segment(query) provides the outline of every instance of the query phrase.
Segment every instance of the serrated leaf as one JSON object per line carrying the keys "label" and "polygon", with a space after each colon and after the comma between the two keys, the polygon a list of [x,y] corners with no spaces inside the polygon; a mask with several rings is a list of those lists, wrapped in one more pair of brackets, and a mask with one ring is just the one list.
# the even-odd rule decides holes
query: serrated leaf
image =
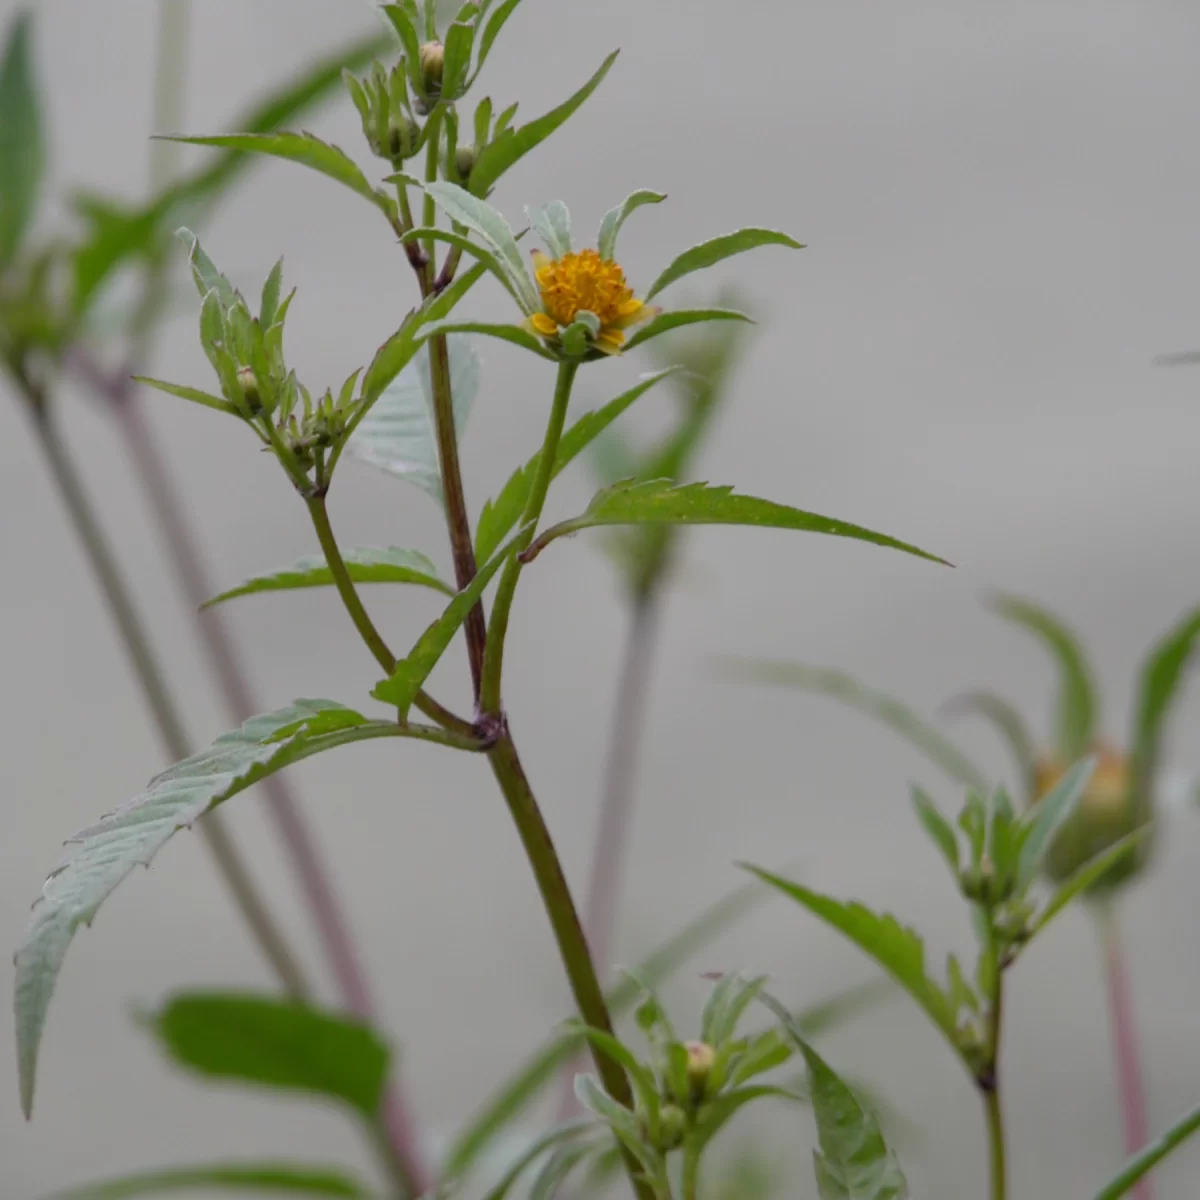
{"label": "serrated leaf", "polygon": [[238,1193],[255,1192],[340,1198],[344,1200],[370,1200],[372,1193],[362,1184],[338,1168],[280,1163],[247,1163],[173,1168],[84,1185],[56,1193],[47,1200],[126,1200],[175,1192],[194,1192],[204,1189],[230,1190]]}
{"label": "serrated leaf", "polygon": [[12,261],[21,245],[35,212],[45,164],[42,116],[32,52],[32,12],[19,8],[10,22],[0,63],[0,269]]}
{"label": "serrated leaf", "polygon": [[[449,596],[454,594],[453,588],[439,577],[435,564],[429,558],[419,552],[392,547],[352,547],[341,551],[350,577],[356,584],[378,583],[411,584],[427,587]],[[323,555],[305,556],[287,567],[253,577],[237,587],[224,592],[209,600],[203,607],[207,608],[234,598],[263,592],[334,586],[334,578]]]}
{"label": "serrated leaf", "polygon": [[391,676],[377,685],[371,693],[374,698],[399,709],[403,720],[421,688],[471,610],[479,602],[488,584],[503,564],[516,551],[523,529],[497,551],[491,559],[480,567],[469,585],[458,593],[443,612],[427,629],[407,656],[398,662]]}
{"label": "serrated leaf", "polygon": [[1020,845],[1016,876],[1016,891],[1019,896],[1026,891],[1035,878],[1044,856],[1050,846],[1054,834],[1068,818],[1085,791],[1095,768],[1095,758],[1088,758],[1075,765],[1046,796],[1025,814],[1018,831]]}
{"label": "serrated leaf", "polygon": [[898,550],[945,565],[945,561],[918,548],[866,528],[754,497],[735,494],[730,487],[697,483],[679,486],[666,479],[637,483],[624,483],[599,491],[581,516],[555,525],[540,534],[522,555],[524,562],[532,561],[547,545],[563,536],[597,526],[656,524],[689,525],[733,525],[796,530],[854,539]]}
{"label": "serrated leaf", "polygon": [[758,228],[746,228],[705,242],[691,248],[680,255],[663,271],[647,291],[645,298],[648,301],[671,284],[692,273],[706,269],[732,256],[766,245],[777,245],[795,249],[803,249],[802,245],[787,235],[780,232]]}
{"label": "serrated leaf", "polygon": [[943,710],[948,719],[970,714],[978,715],[992,724],[1006,743],[1018,769],[1027,805],[1035,801],[1037,790],[1037,776],[1036,757],[1032,739],[1029,735],[1022,717],[1013,705],[999,696],[985,691],[973,691],[954,698],[945,705]]}
{"label": "serrated leaf", "polygon": [[887,693],[868,686],[846,672],[787,661],[743,658],[727,658],[720,661],[723,673],[752,682],[795,688],[830,697],[880,722],[914,746],[952,779],[969,787],[986,790],[987,782],[983,772],[952,742],[908,707]]}
{"label": "serrated leaf", "polygon": [[[487,559],[519,519],[525,507],[540,461],[540,450],[509,478],[495,499],[487,502],[481,512],[476,531],[476,556],[480,559]],[[677,368],[671,367],[643,377],[637,384],[598,409],[588,412],[573,424],[560,439],[552,478],[556,478],[578,455],[643,395],[662,380],[675,373]]]}
{"label": "serrated leaf", "polygon": [[660,193],[645,189],[641,189],[632,193],[618,206],[608,211],[603,218],[598,235],[597,245],[599,254],[603,259],[610,260],[614,257],[618,235],[626,219],[641,206],[660,203],[667,198],[665,193]]}
{"label": "serrated leaf", "polygon": [[143,376],[133,376],[134,381],[170,395],[238,417],[242,415],[234,404],[224,399],[200,390]]}
{"label": "serrated leaf", "polygon": [[397,220],[396,202],[381,190],[373,187],[356,163],[339,148],[323,141],[310,133],[277,132],[273,133],[245,133],[205,136],[172,136],[169,140],[184,143],[266,155],[298,163],[336,181],[370,202],[394,225]]}
{"label": "serrated leaf", "polygon": [[[347,450],[353,457],[417,486],[440,505],[444,504],[438,454],[428,347],[424,345],[385,389],[347,441]],[[460,439],[478,392],[481,364],[468,338],[450,337],[448,343],[456,431]],[[422,327],[420,337],[426,334],[429,327]]]}
{"label": "serrated leaf", "polygon": [[1124,1166],[1114,1179],[1097,1193],[1095,1200],[1117,1200],[1133,1191],[1139,1181],[1171,1153],[1200,1130],[1200,1105],[1184,1116],[1156,1139],[1133,1156]]}
{"label": "serrated leaf", "polygon": [[959,850],[957,837],[952,826],[940,812],[930,797],[921,789],[914,785],[911,792],[915,810],[925,830],[945,860],[956,882],[959,875]]}
{"label": "serrated leaf", "polygon": [[489,14],[481,35],[474,79],[480,72],[501,30],[521,0],[503,0],[503,2]]}
{"label": "serrated leaf", "polygon": [[753,324],[752,318],[739,311],[723,308],[708,308],[692,310],[676,310],[660,313],[644,324],[638,327],[631,338],[624,345],[623,352],[628,352],[662,335],[678,328],[696,324],[717,321],[734,321]]}
{"label": "serrated leaf", "polygon": [[614,50],[585,85],[564,103],[530,123],[497,135],[481,152],[471,174],[471,191],[478,197],[486,196],[501,176],[518,161],[553,133],[573,115],[599,86],[615,61],[618,52]]}
{"label": "serrated leaf", "polygon": [[377,1116],[391,1056],[388,1046],[366,1024],[290,1000],[242,993],[202,992],[176,995],[146,1022],[176,1063],[210,1078],[315,1094],[348,1105],[370,1121]]}
{"label": "serrated leaf", "polygon": [[858,902],[844,903],[750,865],[742,865],[753,874],[806,908],[824,922],[840,932],[888,972],[919,1004],[938,1028],[956,1045],[954,1010],[944,990],[926,974],[924,962],[924,943],[913,929],[903,926],[890,914],[878,915]]}
{"label": "serrated leaf", "polygon": [[1149,834],[1149,828],[1143,827],[1124,837],[1091,859],[1071,875],[1054,893],[1040,914],[1036,917],[1033,927],[1034,936],[1040,934],[1051,921],[1075,899],[1090,888],[1128,855],[1134,852]]}
{"label": "serrated leaf", "polygon": [[179,830],[187,828],[211,809],[288,764],[336,746],[371,735],[376,723],[339,704],[321,700],[301,700],[288,707],[255,717],[199,753],[179,762],[153,779],[145,791],[71,840],[66,858],[45,883],[30,924],[15,957],[14,1001],[22,1107],[28,1117],[32,1109],[38,1050],[51,997],[70,942],[80,925],[90,924],[105,899],[137,865],[148,866],[161,847]]}
{"label": "serrated leaf", "polygon": [[556,260],[572,253],[570,213],[563,201],[553,201],[543,206],[529,206],[526,210],[530,223]]}
{"label": "serrated leaf", "polygon": [[1065,762],[1074,762],[1090,747],[1098,720],[1098,698],[1081,644],[1067,626],[1046,610],[1027,601],[1008,596],[998,596],[991,605],[998,614],[1034,633],[1053,654],[1059,673],[1054,740],[1058,754]]}

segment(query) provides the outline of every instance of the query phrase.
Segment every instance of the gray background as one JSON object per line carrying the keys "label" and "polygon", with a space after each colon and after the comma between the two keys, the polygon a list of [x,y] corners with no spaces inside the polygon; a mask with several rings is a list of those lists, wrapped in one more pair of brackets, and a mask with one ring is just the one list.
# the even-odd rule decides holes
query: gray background
{"label": "gray background", "polygon": [[[1200,8],[1170,0],[1019,0],[1013,3],[718,0],[527,0],[488,67],[486,89],[535,115],[570,93],[614,45],[625,49],[607,84],[564,134],[506,178],[495,199],[515,222],[524,203],[563,196],[584,228],[635,186],[669,190],[671,202],[632,221],[621,254],[635,283],[691,242],[749,222],[787,228],[811,247],[799,255],[762,251],[714,274],[745,287],[765,320],[703,469],[708,478],[889,530],[953,558],[956,572],[837,540],[711,530],[691,536],[661,645],[618,959],[628,962],[738,880],[732,861],[799,862],[809,881],[892,908],[927,931],[934,961],[970,937],[950,889],[908,813],[906,781],[918,778],[951,805],[954,790],[897,741],[822,701],[712,681],[714,651],[787,655],[849,668],[930,710],[956,688],[986,682],[1007,691],[1046,727],[1050,670],[1036,648],[980,609],[981,592],[1001,584],[1067,612],[1092,644],[1108,698],[1107,731],[1123,739],[1133,672],[1143,649],[1197,597],[1195,444],[1200,373],[1152,368],[1154,354],[1200,344],[1200,221],[1197,217]],[[293,771],[363,938],[427,1128],[447,1130],[568,1009],[565,989],[520,849],[482,762],[421,747],[367,746]],[[167,1067],[127,1017],[130,1008],[190,985],[268,982],[194,838],[184,835],[118,892],[72,951],[47,1029],[36,1121],[20,1120],[9,1038],[0,1041],[0,1192],[15,1197],[133,1166],[241,1155],[357,1158],[355,1135],[319,1107],[194,1085]],[[5,835],[0,844],[0,944],[13,947],[62,838],[137,790],[161,760],[134,687],[18,406],[0,406],[0,643]],[[624,613],[608,564],[586,536],[547,554],[530,574],[514,619],[508,702],[526,758],[572,877],[585,871]],[[237,280],[256,285],[279,252],[299,293],[290,324],[290,357],[313,387],[337,382],[368,358],[411,302],[409,278],[384,226],[354,197],[289,165],[260,168],[205,238]],[[1014,977],[1004,1065],[1017,1197],[1088,1196],[1121,1156],[1091,927],[1075,912],[1037,947]],[[136,196],[143,185],[155,6],[148,1],[47,0],[38,6],[41,69],[50,79],[56,180]],[[162,397],[146,397],[222,584],[316,548],[283,475],[230,423]],[[1173,820],[1155,872],[1125,904],[1157,1127],[1200,1096],[1194,819]],[[908,1110],[923,1132],[904,1147],[915,1194],[948,1200],[981,1195],[982,1129],[971,1087],[922,1018],[899,999],[829,1040],[830,1055]],[[372,22],[356,0],[205,0],[196,10],[187,127],[216,130],[251,93]],[[226,726],[118,441],[87,398],[65,393],[61,412],[187,707],[195,738]],[[377,675],[330,593],[243,601],[230,616],[265,705],[315,693],[358,703]],[[464,442],[468,496],[476,509],[538,440],[551,381],[534,359],[489,343],[484,390]],[[870,975],[863,960],[810,919],[778,902],[765,909],[698,965],[762,968],[797,1002]],[[334,523],[347,543],[420,546],[446,562],[439,513],[421,494],[349,465],[333,497]],[[226,810],[316,965],[288,876],[252,794]],[[170,325],[154,373],[208,386],[191,313]],[[415,635],[435,611],[432,597],[393,590],[368,596],[395,643]],[[309,124],[358,153],[357,118],[342,102]],[[637,368],[626,362],[585,374],[579,402],[604,400]],[[1198,1151],[1160,1172],[1163,1197],[1194,1196]],[[1178,710],[1173,764],[1197,768],[1192,700]],[[558,514],[584,503],[591,482],[579,471],[551,497]],[[691,972],[671,991],[682,1018],[696,1012],[706,988]],[[436,676],[437,693],[461,700],[466,679],[459,656]],[[791,1153],[808,1145],[809,1119],[781,1123]],[[1005,762],[984,732],[970,742],[997,772]],[[666,410],[664,396],[649,398],[638,421],[650,429]],[[473,307],[495,317],[507,312],[494,288]]]}

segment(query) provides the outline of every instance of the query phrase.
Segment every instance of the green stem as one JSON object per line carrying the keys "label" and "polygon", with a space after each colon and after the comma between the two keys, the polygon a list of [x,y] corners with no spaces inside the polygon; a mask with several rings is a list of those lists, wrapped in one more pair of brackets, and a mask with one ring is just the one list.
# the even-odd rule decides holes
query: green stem
{"label": "green stem", "polygon": [[[43,396],[31,392],[30,397],[36,431],[54,479],[112,615],[167,754],[173,762],[188,757],[190,749],[182,721],[117,563],[95,518],[93,508],[69,453],[54,427]],[[211,812],[198,825],[241,914],[259,946],[289,995],[306,997],[310,991],[301,969],[253,884],[248,871],[219,816]]]}
{"label": "green stem", "polygon": [[994,1090],[985,1094],[985,1104],[990,1150],[991,1196],[992,1200],[1005,1200],[1006,1189],[1005,1132],[999,1093]]}
{"label": "green stem", "polygon": [[521,521],[524,528],[515,553],[507,560],[498,585],[488,632],[481,697],[481,710],[497,717],[501,711],[501,692],[504,649],[511,609],[522,567],[518,554],[532,541],[554,473],[555,463],[578,363],[562,362],[559,367],[551,414],[539,459],[538,468]]}
{"label": "green stem", "polygon": [[984,911],[989,938],[983,952],[992,959],[993,994],[988,999],[988,1010],[986,1040],[987,1068],[980,1082],[984,1102],[989,1148],[991,1188],[991,1200],[1005,1200],[1007,1193],[1006,1141],[1001,1097],[999,1064],[1003,1025],[1004,977],[1003,956],[996,940],[994,912],[989,908]]}

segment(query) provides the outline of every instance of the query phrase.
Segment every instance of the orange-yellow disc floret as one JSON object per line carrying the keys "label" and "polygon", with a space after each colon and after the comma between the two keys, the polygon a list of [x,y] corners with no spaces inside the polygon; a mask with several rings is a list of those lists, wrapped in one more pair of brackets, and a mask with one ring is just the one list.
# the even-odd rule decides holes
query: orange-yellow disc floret
{"label": "orange-yellow disc floret", "polygon": [[582,311],[592,312],[601,322],[600,340],[620,344],[624,339],[622,329],[640,318],[645,307],[627,284],[623,270],[617,263],[603,259],[595,249],[586,249],[555,260],[539,253],[534,254],[535,275],[544,310],[532,318],[533,325],[543,336],[552,336],[561,328],[569,327]]}

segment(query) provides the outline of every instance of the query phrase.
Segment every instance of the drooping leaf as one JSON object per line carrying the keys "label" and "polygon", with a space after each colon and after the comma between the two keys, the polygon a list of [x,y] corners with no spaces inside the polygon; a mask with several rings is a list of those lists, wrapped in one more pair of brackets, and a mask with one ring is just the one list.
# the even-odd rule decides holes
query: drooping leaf
{"label": "drooping leaf", "polygon": [[877,1120],[861,1103],[853,1092],[811,1046],[784,1007],[768,995],[762,999],[775,1014],[804,1057],[809,1072],[810,1094],[817,1125],[820,1150],[813,1154],[820,1200],[908,1200],[910,1193],[899,1163],[887,1146]]}
{"label": "drooping leaf", "polygon": [[1089,889],[1127,856],[1135,852],[1150,832],[1148,827],[1143,827],[1122,838],[1091,859],[1070,876],[1054,893],[1044,908],[1035,919],[1033,927],[1034,936],[1040,934],[1050,922],[1076,898]]}
{"label": "drooping leaf", "polygon": [[803,249],[802,245],[787,235],[780,232],[757,228],[746,228],[733,233],[721,236],[695,246],[678,256],[659,276],[646,293],[647,301],[673,283],[694,272],[706,269],[730,257],[761,246],[778,245],[794,249]]}
{"label": "drooping leaf", "polygon": [[170,395],[238,417],[243,416],[234,404],[224,399],[201,390],[143,376],[133,376],[134,381]]}
{"label": "drooping leaf", "polygon": [[[511,476],[495,499],[486,503],[479,518],[476,534],[476,558],[486,560],[516,523],[524,510],[540,460],[540,450]],[[634,386],[601,407],[584,415],[567,430],[560,440],[555,460],[554,477],[558,476],[578,455],[641,397],[658,383],[674,373],[676,368],[670,367],[644,377]]]}
{"label": "drooping leaf", "polygon": [[690,525],[734,525],[797,530],[855,539],[898,550],[928,560],[949,565],[932,554],[882,534],[851,524],[754,497],[735,494],[731,487],[697,483],[677,486],[667,479],[637,483],[624,483],[599,491],[581,516],[555,525],[540,534],[521,557],[529,563],[549,544],[560,537],[597,526],[657,524]]}
{"label": "drooping leaf", "polygon": [[338,1168],[277,1163],[248,1163],[171,1168],[85,1185],[54,1194],[49,1200],[134,1200],[138,1197],[163,1195],[168,1193],[225,1190],[236,1193],[260,1192],[272,1195],[300,1195],[340,1198],[344,1200],[370,1200],[372,1193],[365,1186]]}
{"label": "drooping leaf", "polygon": [[208,1078],[242,1082],[270,1088],[311,1093],[345,1104],[369,1120],[377,1115],[390,1060],[390,1050],[374,1031],[360,1022],[291,1000],[243,993],[201,992],[176,995],[146,1022],[175,1062]]}
{"label": "drooping leaf", "polygon": [[1117,1200],[1133,1191],[1139,1181],[1178,1147],[1200,1130],[1200,1105],[1184,1116],[1153,1142],[1134,1155],[1111,1182],[1097,1193],[1095,1200]]}
{"label": "drooping leaf", "polygon": [[405,717],[417,694],[468,615],[482,597],[487,586],[506,560],[515,552],[523,530],[503,545],[489,561],[481,565],[472,581],[453,598],[445,610],[427,629],[407,656],[398,662],[391,676],[377,685],[372,692],[373,697],[400,710],[401,719]]}
{"label": "drooping leaf", "polygon": [[563,104],[531,122],[516,129],[507,129],[482,150],[472,171],[470,182],[472,193],[478,197],[485,197],[500,177],[518,161],[553,133],[575,113],[603,81],[619,53],[614,51],[586,84]]}
{"label": "drooping leaf", "polygon": [[[442,505],[443,497],[438,453],[428,346],[423,344],[404,368],[383,391],[347,442],[347,451],[357,459],[415,485]],[[460,438],[479,390],[480,362],[468,338],[453,336],[448,339],[452,393],[457,434]]]}
{"label": "drooping leaf", "polygon": [[207,136],[172,136],[170,140],[191,144],[273,156],[303,165],[338,182],[370,202],[394,225],[397,220],[396,202],[381,189],[373,187],[356,163],[338,147],[329,144],[309,133],[275,132],[271,133],[243,133]]}
{"label": "drooping leaf", "polygon": [[70,942],[80,925],[90,924],[104,900],[138,864],[148,866],[159,849],[179,830],[189,827],[212,808],[288,764],[348,742],[381,735],[381,727],[392,736],[391,722],[371,722],[356,712],[329,701],[301,700],[285,708],[250,719],[238,730],[220,737],[213,745],[155,777],[144,792],[71,840],[66,858],[44,885],[27,931],[15,957],[14,1009],[16,1020],[21,1101],[27,1117],[32,1109],[38,1050],[51,997]]}
{"label": "drooping leaf", "polygon": [[[454,595],[451,586],[441,579],[433,562],[420,552],[390,547],[352,547],[342,551],[350,578],[357,584],[374,583],[413,584],[430,588],[447,595]],[[205,609],[237,597],[263,592],[331,586],[335,583],[324,555],[303,557],[287,567],[253,577],[237,587],[221,593],[204,604]]]}
{"label": "drooping leaf", "polygon": [[916,1001],[952,1044],[956,1045],[953,1007],[943,988],[926,975],[923,943],[916,931],[901,925],[891,914],[878,915],[858,902],[844,903],[750,865],[743,864],[745,868],[771,886],[793,899],[854,943],[893,977]]}
{"label": "drooping leaf", "polygon": [[1019,851],[1016,880],[1017,895],[1023,894],[1032,883],[1056,832],[1069,817],[1086,789],[1095,768],[1095,758],[1088,758],[1078,763],[1068,771],[1053,789],[1025,814],[1019,827]]}
{"label": "drooping leaf", "polygon": [[508,342],[550,361],[558,361],[545,348],[540,339],[522,326],[507,324],[499,324],[476,321],[451,319],[444,321],[431,323],[423,332],[423,337],[427,338],[443,334],[474,334]]}
{"label": "drooping leaf", "polygon": [[753,324],[753,319],[746,314],[732,309],[714,307],[694,310],[671,310],[660,313],[644,324],[638,327],[623,348],[626,353],[673,330],[691,325],[717,321],[726,322],[731,321]]}
{"label": "drooping leaf", "polygon": [[35,212],[45,164],[45,152],[42,115],[32,53],[32,12],[19,7],[10,22],[0,60],[0,270],[11,262],[19,249]]}
{"label": "drooping leaf", "polygon": [[901,702],[890,695],[866,685],[845,672],[788,661],[741,658],[725,658],[720,665],[724,674],[752,682],[795,688],[834,698],[851,708],[877,720],[910,743],[955,781],[971,788],[988,790],[985,774],[952,742]]}
{"label": "drooping leaf", "polygon": [[1002,616],[1024,627],[1041,639],[1054,657],[1059,673],[1054,739],[1058,754],[1066,762],[1073,762],[1086,752],[1092,741],[1098,718],[1098,698],[1081,644],[1071,631],[1049,612],[1027,601],[1007,596],[998,596],[992,606]]}
{"label": "drooping leaf", "polygon": [[945,715],[951,718],[971,714],[979,715],[994,726],[1006,742],[1018,769],[1026,806],[1032,803],[1037,793],[1036,756],[1033,743],[1021,715],[1013,705],[994,693],[983,691],[973,691],[954,698],[943,707]]}
{"label": "drooping leaf", "polygon": [[930,797],[920,787],[912,786],[912,800],[919,818],[928,835],[942,855],[956,881],[959,875],[959,849],[957,837],[952,826],[940,812]]}
{"label": "drooping leaf", "polygon": [[599,231],[597,245],[599,254],[604,259],[609,260],[614,259],[617,239],[625,220],[638,208],[648,204],[659,204],[667,198],[665,193],[660,193],[645,189],[641,189],[632,193],[618,206],[608,211],[603,218]]}

